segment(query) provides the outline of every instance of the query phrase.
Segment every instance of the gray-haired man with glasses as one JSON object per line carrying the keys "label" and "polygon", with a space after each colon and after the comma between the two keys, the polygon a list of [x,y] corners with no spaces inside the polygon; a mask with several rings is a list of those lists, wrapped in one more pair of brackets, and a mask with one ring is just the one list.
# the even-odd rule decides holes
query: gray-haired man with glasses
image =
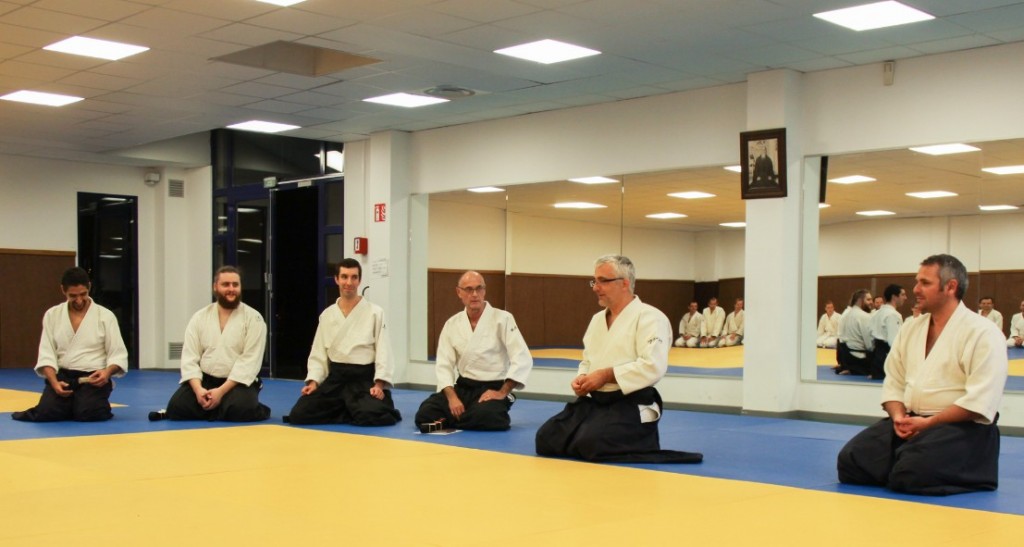
{"label": "gray-haired man with glasses", "polygon": [[594,315],[583,338],[583,359],[571,387],[577,398],[539,428],[536,437],[536,450],[539,455],[597,461],[661,463],[694,463],[702,460],[702,454],[660,449],[658,428],[662,407],[661,397],[653,386],[666,374],[669,349],[672,342],[672,331],[668,318],[658,309],[642,302],[634,294],[635,270],[631,261],[624,256],[608,255],[596,260],[594,278],[590,284],[603,310]]}
{"label": "gray-haired man with glasses", "polygon": [[533,364],[532,356],[512,315],[506,311],[494,308],[486,300],[486,285],[482,276],[474,271],[468,271],[461,276],[455,291],[466,309],[451,317],[444,325],[439,338],[436,363],[437,391],[422,403],[416,415],[416,422],[425,433],[435,429],[509,430],[511,424],[509,411],[515,399],[511,392],[524,386]]}

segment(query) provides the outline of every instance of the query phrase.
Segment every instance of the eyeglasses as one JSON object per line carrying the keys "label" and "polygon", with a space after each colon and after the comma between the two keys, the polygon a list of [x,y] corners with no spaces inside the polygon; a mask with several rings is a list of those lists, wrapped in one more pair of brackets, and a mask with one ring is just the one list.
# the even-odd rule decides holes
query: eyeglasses
{"label": "eyeglasses", "polygon": [[592,289],[598,284],[606,284],[611,282],[618,281],[625,278],[620,277],[616,277],[618,278],[613,278],[609,279],[601,278],[594,279],[589,281],[589,285]]}
{"label": "eyeglasses", "polygon": [[483,284],[482,286],[470,287],[456,287],[460,290],[466,293],[470,294],[477,293],[481,293],[485,292],[486,288]]}

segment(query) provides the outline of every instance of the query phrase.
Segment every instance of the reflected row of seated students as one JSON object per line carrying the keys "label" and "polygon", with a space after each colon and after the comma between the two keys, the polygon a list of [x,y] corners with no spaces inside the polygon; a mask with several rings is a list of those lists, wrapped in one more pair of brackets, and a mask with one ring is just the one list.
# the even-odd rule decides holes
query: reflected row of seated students
{"label": "reflected row of seated students", "polygon": [[[879,485],[909,493],[942,494],[996,489],[999,446],[998,411],[1008,367],[1001,333],[992,322],[966,309],[961,300],[967,285],[966,268],[951,255],[934,255],[921,263],[913,291],[923,314],[900,325],[890,342],[888,319],[876,339],[892,347],[885,360],[882,408],[888,416],[852,438],[838,454],[837,467],[840,482]],[[624,256],[608,255],[597,259],[590,285],[602,310],[593,316],[583,336],[583,358],[569,387],[576,397],[535,431],[535,449],[538,455],[600,462],[695,463],[703,460],[701,453],[662,448],[658,429],[664,406],[655,385],[666,374],[673,330],[666,315],[634,294],[636,274],[632,262]],[[419,407],[415,421],[422,432],[440,428],[508,430],[514,390],[524,388],[533,360],[512,316],[487,304],[485,279],[477,272],[465,272],[455,290],[465,308],[446,322],[438,344],[437,389]],[[391,399],[393,369],[387,329],[381,308],[358,296],[361,268],[357,260],[344,259],[334,276],[340,290],[338,300],[322,313],[308,361],[308,373],[298,399],[285,421],[294,424],[393,425],[402,419]],[[241,301],[241,276],[234,267],[219,268],[213,286],[216,301],[198,311],[187,324],[180,383],[164,411],[152,412],[149,419],[251,421],[267,420],[271,410],[257,400],[266,332],[263,318]],[[11,416],[24,421],[110,420],[111,377],[125,374],[127,355],[112,313],[88,298],[88,275],[77,267],[67,272],[60,285],[67,300],[46,312],[36,372],[46,380],[38,406]],[[851,313],[867,315],[867,291],[856,292]],[[907,296],[898,286],[885,294],[893,313]],[[840,321],[840,345],[856,322]],[[739,300],[734,313],[743,312]]]}
{"label": "reflected row of seated students", "polygon": [[723,309],[719,307],[717,297],[710,297],[708,306],[704,308],[703,312],[698,312],[698,305],[697,301],[691,301],[688,306],[688,310],[681,319],[678,330],[679,335],[674,342],[674,347],[687,348],[706,348],[727,347],[742,345],[744,334],[744,302],[742,298],[736,298],[733,311],[726,315]]}

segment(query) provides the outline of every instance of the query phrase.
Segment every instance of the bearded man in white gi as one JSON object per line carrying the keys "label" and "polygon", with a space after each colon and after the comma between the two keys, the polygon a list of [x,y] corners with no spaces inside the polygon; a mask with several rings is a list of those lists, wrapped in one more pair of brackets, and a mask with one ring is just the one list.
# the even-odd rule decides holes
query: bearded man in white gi
{"label": "bearded man in white gi", "polygon": [[743,299],[737,298],[734,305],[734,311],[730,312],[726,317],[723,335],[719,338],[718,347],[729,347],[742,344],[744,333],[744,303]]}
{"label": "bearded man in white gi", "polygon": [[825,312],[819,319],[817,330],[816,346],[820,348],[834,349],[837,343],[840,318],[840,314],[836,313],[833,302],[828,300],[825,304]]}
{"label": "bearded man in white gi", "polygon": [[150,419],[193,420],[251,422],[266,420],[270,415],[270,408],[258,401],[258,393],[262,386],[258,376],[263,363],[267,330],[261,314],[241,301],[241,278],[239,270],[232,266],[224,266],[218,269],[214,278],[213,290],[216,301],[202,308],[193,315],[186,328],[181,360],[181,379],[179,387],[171,397],[166,410],[150,413]]}
{"label": "bearded man in white gi", "polygon": [[865,289],[861,289],[854,292],[851,296],[850,306],[843,313],[840,323],[837,347],[837,361],[839,366],[834,370],[838,374],[869,375],[871,366],[874,342],[871,333],[871,322],[872,298],[870,292]]}
{"label": "bearded man in white gi", "polygon": [[677,347],[683,347],[694,348],[698,347],[703,329],[704,316],[698,310],[698,304],[695,300],[688,304],[688,311],[682,318],[679,324],[679,336],[673,344]]}
{"label": "bearded man in white gi", "polygon": [[1020,304],[1020,313],[1017,313],[1012,316],[1011,321],[1009,336],[1007,337],[1006,344],[1008,348],[1019,348],[1024,346],[1024,300]]}
{"label": "bearded man in white gi", "polygon": [[869,427],[850,440],[838,455],[837,465],[840,482],[854,484],[883,485],[893,490],[917,494],[944,495],[997,488],[1000,435],[997,425],[998,410],[1007,377],[1008,362],[1002,334],[990,320],[970,311],[961,301],[968,283],[966,267],[951,255],[933,255],[922,262],[913,292],[923,312],[920,317],[908,319],[898,333],[885,365],[886,378],[883,384],[882,405],[889,417]]}
{"label": "bearded man in white gi", "polygon": [[885,379],[884,364],[897,334],[903,323],[903,318],[898,309],[902,307],[907,298],[906,291],[900,285],[890,284],[884,290],[883,295],[885,299],[885,303],[875,314],[871,315],[871,322],[870,326],[873,343],[872,361],[870,371],[869,378],[877,380]]}
{"label": "bearded man in white gi", "polygon": [[393,366],[389,335],[382,308],[363,298],[358,291],[361,280],[362,266],[356,259],[346,258],[339,262],[335,277],[340,295],[336,302],[322,312],[307,362],[307,376],[300,397],[284,421],[294,424],[350,424],[360,426],[382,426],[393,425],[402,419],[394,405],[391,393]]}
{"label": "bearded man in white gi", "polygon": [[45,379],[43,392],[36,407],[11,414],[13,420],[35,422],[46,422],[72,420],[81,422],[104,421],[113,417],[108,399],[114,386],[110,378],[123,376],[128,367],[128,353],[122,338],[117,320],[111,311],[92,301],[88,294],[91,286],[87,272],[76,266],[65,271],[60,286],[66,302],[50,308],[44,315],[35,374]]}
{"label": "bearded man in white gi", "polygon": [[653,386],[665,375],[672,332],[668,318],[659,310],[634,296],[635,270],[631,261],[624,256],[608,255],[596,260],[594,278],[590,284],[603,310],[594,315],[584,336],[583,359],[571,387],[577,398],[539,428],[536,435],[536,452],[543,456],[575,458],[590,461],[668,463],[696,463],[702,460],[702,454],[660,449],[658,425],[663,410],[661,397]]}
{"label": "bearded man in white gi", "polygon": [[470,270],[461,276],[455,291],[466,308],[448,319],[440,333],[436,361],[437,391],[422,403],[416,415],[416,422],[423,431],[426,424],[437,424],[441,427],[471,430],[508,430],[511,424],[509,411],[516,398],[510,392],[524,387],[533,363],[529,349],[512,315],[506,311],[494,308],[485,300],[486,285],[482,276]]}
{"label": "bearded man in white gi", "polygon": [[722,308],[717,305],[718,302],[716,297],[711,297],[709,301],[709,306],[704,309],[702,314],[703,316],[702,329],[699,347],[704,348],[711,348],[718,347],[718,341],[724,331],[726,314]]}

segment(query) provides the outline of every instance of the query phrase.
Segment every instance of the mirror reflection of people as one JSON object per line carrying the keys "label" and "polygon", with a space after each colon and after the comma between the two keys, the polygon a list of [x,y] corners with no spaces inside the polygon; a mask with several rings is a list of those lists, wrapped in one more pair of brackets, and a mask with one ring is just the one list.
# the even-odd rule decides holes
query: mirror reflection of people
{"label": "mirror reflection of people", "polygon": [[726,316],[724,332],[718,342],[718,347],[730,347],[742,344],[744,333],[744,301],[740,298],[736,298],[734,305],[734,310]]}
{"label": "mirror reflection of people", "polygon": [[916,494],[943,495],[997,488],[1000,433],[997,426],[998,410],[1007,377],[1008,361],[1002,334],[991,321],[972,312],[961,302],[969,281],[963,263],[951,255],[933,255],[921,262],[913,291],[922,311],[921,317],[908,320],[900,330],[885,364],[886,376],[882,390],[882,406],[888,416],[854,436],[840,451],[837,461],[839,479],[842,483],[886,486],[892,490]]}
{"label": "mirror reflection of people", "polygon": [[661,397],[654,386],[666,373],[672,332],[668,318],[658,309],[642,302],[634,295],[635,271],[633,264],[626,256],[608,255],[597,259],[591,286],[603,310],[594,315],[584,335],[583,359],[570,386],[577,398],[539,428],[536,434],[536,453],[543,456],[563,457],[592,461],[666,463],[696,463],[702,460],[702,454],[660,449],[658,426],[663,410]]}
{"label": "mirror reflection of people", "polygon": [[987,318],[993,322],[1001,331],[1003,327],[1003,318],[1000,312],[994,308],[994,299],[989,296],[983,296],[979,301],[979,309],[978,313],[982,316]]}
{"label": "mirror reflection of people", "polygon": [[307,375],[299,398],[284,421],[294,424],[350,424],[360,426],[392,426],[402,419],[400,413],[394,406],[390,389],[394,370],[389,335],[382,308],[362,297],[359,292],[362,270],[361,265],[356,259],[346,258],[340,261],[335,271],[335,282],[339,289],[339,298],[321,313],[307,363]]}
{"label": "mirror reflection of people", "polygon": [[416,425],[439,423],[444,427],[471,430],[509,430],[511,422],[509,412],[515,399],[511,392],[515,389],[522,389],[533,365],[533,360],[528,347],[513,317],[509,312],[492,307],[485,299],[486,285],[482,275],[474,271],[468,271],[461,276],[456,287],[456,293],[465,308],[447,320],[440,333],[436,360],[437,392],[428,397],[421,405],[416,415]]}
{"label": "mirror reflection of people", "polygon": [[906,291],[900,285],[890,284],[884,290],[884,303],[872,316],[870,329],[874,345],[872,356],[872,361],[869,378],[881,381],[885,377],[884,364],[896,336],[903,323],[903,318],[899,311],[907,299]]}
{"label": "mirror reflection of people", "polygon": [[838,374],[847,375],[869,375],[872,358],[873,346],[873,339],[871,333],[871,312],[873,299],[870,292],[864,288],[854,292],[851,296],[850,304],[842,314],[838,331],[837,354],[838,367],[833,370]]}
{"label": "mirror reflection of people", "polygon": [[702,311],[703,318],[701,335],[699,345],[702,348],[713,348],[718,346],[718,341],[724,331],[726,315],[723,309],[719,307],[717,297],[711,297],[707,307]]}
{"label": "mirror reflection of people", "polygon": [[753,160],[753,168],[751,173],[750,188],[771,188],[779,185],[778,176],[776,172],[774,164],[768,153],[768,148],[766,140],[758,140],[750,144],[751,148],[757,153]]}
{"label": "mirror reflection of people", "polygon": [[1010,332],[1007,341],[1007,347],[1012,348],[1021,348],[1024,344],[1024,300],[1020,304],[1020,312],[1013,315],[1011,319]]}
{"label": "mirror reflection of people", "polygon": [[837,343],[840,314],[836,313],[833,302],[830,300],[825,302],[825,312],[819,319],[817,330],[816,346],[820,348],[834,349]]}
{"label": "mirror reflection of people", "polygon": [[679,324],[679,336],[674,342],[674,346],[679,347],[695,348],[699,345],[701,334],[704,328],[703,325],[704,317],[699,311],[698,303],[692,300],[688,305],[688,310],[682,318]]}
{"label": "mirror reflection of people", "polygon": [[12,420],[33,422],[46,422],[71,420],[84,422],[105,421],[113,417],[109,400],[114,385],[110,378],[123,376],[127,369],[128,353],[122,338],[117,320],[111,311],[93,301],[89,296],[91,285],[87,272],[78,266],[65,270],[59,286],[66,301],[51,308],[44,313],[37,363],[34,369],[37,375],[45,379],[43,392],[37,405],[27,410],[12,413]]}
{"label": "mirror reflection of people", "polygon": [[242,302],[241,273],[234,266],[223,266],[216,271],[213,284],[213,290],[216,301],[202,308],[192,316],[186,328],[181,359],[181,379],[179,387],[172,395],[165,411],[150,412],[150,419],[195,420],[241,422],[265,421],[270,415],[270,408],[258,401],[258,394],[262,386],[258,376],[263,363],[267,330],[264,320],[259,312]]}

